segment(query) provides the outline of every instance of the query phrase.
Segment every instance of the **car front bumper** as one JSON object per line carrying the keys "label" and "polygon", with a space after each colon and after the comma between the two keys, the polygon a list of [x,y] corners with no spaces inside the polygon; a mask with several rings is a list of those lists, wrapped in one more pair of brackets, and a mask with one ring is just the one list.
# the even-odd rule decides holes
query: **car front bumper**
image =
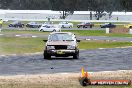
{"label": "car front bumper", "polygon": [[44,53],[46,53],[52,56],[72,56],[79,52],[78,50],[45,50]]}

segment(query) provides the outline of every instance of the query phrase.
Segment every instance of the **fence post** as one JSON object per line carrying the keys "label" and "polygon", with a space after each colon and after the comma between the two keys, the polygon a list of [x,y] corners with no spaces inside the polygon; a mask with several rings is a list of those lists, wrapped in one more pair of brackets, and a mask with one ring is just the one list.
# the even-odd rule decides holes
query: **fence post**
{"label": "fence post", "polygon": [[109,34],[110,30],[109,32],[109,28],[106,28],[106,34]]}
{"label": "fence post", "polygon": [[132,34],[132,29],[129,29],[129,34]]}

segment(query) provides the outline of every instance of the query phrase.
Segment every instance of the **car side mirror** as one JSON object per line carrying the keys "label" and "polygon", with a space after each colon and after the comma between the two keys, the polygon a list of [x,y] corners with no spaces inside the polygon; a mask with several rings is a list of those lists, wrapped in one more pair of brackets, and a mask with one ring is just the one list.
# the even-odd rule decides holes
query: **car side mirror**
{"label": "car side mirror", "polygon": [[43,42],[47,42],[47,40],[43,40]]}
{"label": "car side mirror", "polygon": [[80,42],[80,40],[77,40],[77,42]]}

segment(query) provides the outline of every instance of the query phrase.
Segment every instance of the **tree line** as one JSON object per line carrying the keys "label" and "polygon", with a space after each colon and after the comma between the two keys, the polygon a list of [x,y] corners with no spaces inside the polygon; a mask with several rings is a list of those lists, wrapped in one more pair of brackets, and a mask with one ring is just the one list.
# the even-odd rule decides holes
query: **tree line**
{"label": "tree line", "polygon": [[[76,11],[92,11],[96,12],[95,17],[98,19],[105,15],[104,12],[107,12],[109,14],[109,18],[110,17],[113,11],[132,11],[132,1],[130,0],[0,0],[0,9],[4,9],[21,10],[49,10],[62,11],[62,16],[63,20],[68,14],[73,14],[75,10]],[[92,16],[92,13],[91,14]]]}

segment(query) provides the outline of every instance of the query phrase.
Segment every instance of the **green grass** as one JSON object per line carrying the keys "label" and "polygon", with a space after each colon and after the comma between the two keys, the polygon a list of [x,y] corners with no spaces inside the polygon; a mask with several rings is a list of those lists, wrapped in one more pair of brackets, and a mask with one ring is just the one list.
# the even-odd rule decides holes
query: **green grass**
{"label": "green grass", "polygon": [[[73,32],[74,33],[78,36],[102,36],[115,37],[132,37],[132,34],[117,34],[113,33],[107,34],[106,35],[105,30],[85,30],[79,29],[81,30],[62,30],[62,32]],[[40,34],[47,35],[51,32],[41,32],[37,30],[8,30],[4,29],[4,31],[3,29],[1,33],[6,34]]]}
{"label": "green grass", "polygon": [[81,30],[62,30],[65,32],[72,32],[76,34],[78,36],[102,36],[115,37],[132,37],[132,34],[120,34],[112,33],[106,34],[105,30],[83,30],[79,29]]}
{"label": "green grass", "polygon": [[106,41],[81,41],[79,44],[79,48],[82,49],[91,49],[104,48],[112,48],[119,47],[132,46],[132,43],[130,42],[120,42]]}
{"label": "green grass", "polygon": [[[0,54],[17,54],[30,53],[39,52],[43,52],[44,44],[44,42],[42,40],[45,38],[38,38],[40,37],[34,38],[28,37],[23,38],[17,37],[12,36],[12,35],[21,34],[29,34],[38,35],[36,34],[41,35],[47,35],[50,33],[48,32],[40,32],[37,30],[4,30],[0,33],[5,34],[5,35],[0,37]],[[108,41],[110,42],[106,41],[81,41],[79,44],[79,48],[82,49],[89,49],[106,48],[123,47],[128,46],[132,46],[132,43],[130,42],[116,42]],[[65,30],[65,32],[72,32],[76,34],[78,36],[102,36],[119,37],[132,37],[132,35],[130,34],[107,34],[106,35],[105,30],[83,30],[79,29],[81,30]],[[11,36],[9,38],[8,34],[9,35]],[[8,35],[6,35],[7,33]]]}
{"label": "green grass", "polygon": [[8,37],[0,37],[0,53],[3,54],[13,54],[11,53],[16,54],[30,53],[43,51],[44,45],[43,40],[42,42],[43,38],[22,38]]}
{"label": "green grass", "polygon": [[37,30],[10,30],[4,29],[4,31],[3,29],[1,33],[6,34],[42,34],[46,35],[50,33],[51,32],[41,32]]}
{"label": "green grass", "polygon": [[[0,37],[0,54],[17,54],[30,53],[39,52],[43,52],[44,47],[45,43],[42,40],[45,38],[25,38],[9,37]],[[104,48],[108,48],[121,47],[128,46],[132,46],[132,43],[130,42],[116,42],[108,41],[110,42],[104,41],[81,41],[79,44],[79,48],[82,49],[91,49]]]}

